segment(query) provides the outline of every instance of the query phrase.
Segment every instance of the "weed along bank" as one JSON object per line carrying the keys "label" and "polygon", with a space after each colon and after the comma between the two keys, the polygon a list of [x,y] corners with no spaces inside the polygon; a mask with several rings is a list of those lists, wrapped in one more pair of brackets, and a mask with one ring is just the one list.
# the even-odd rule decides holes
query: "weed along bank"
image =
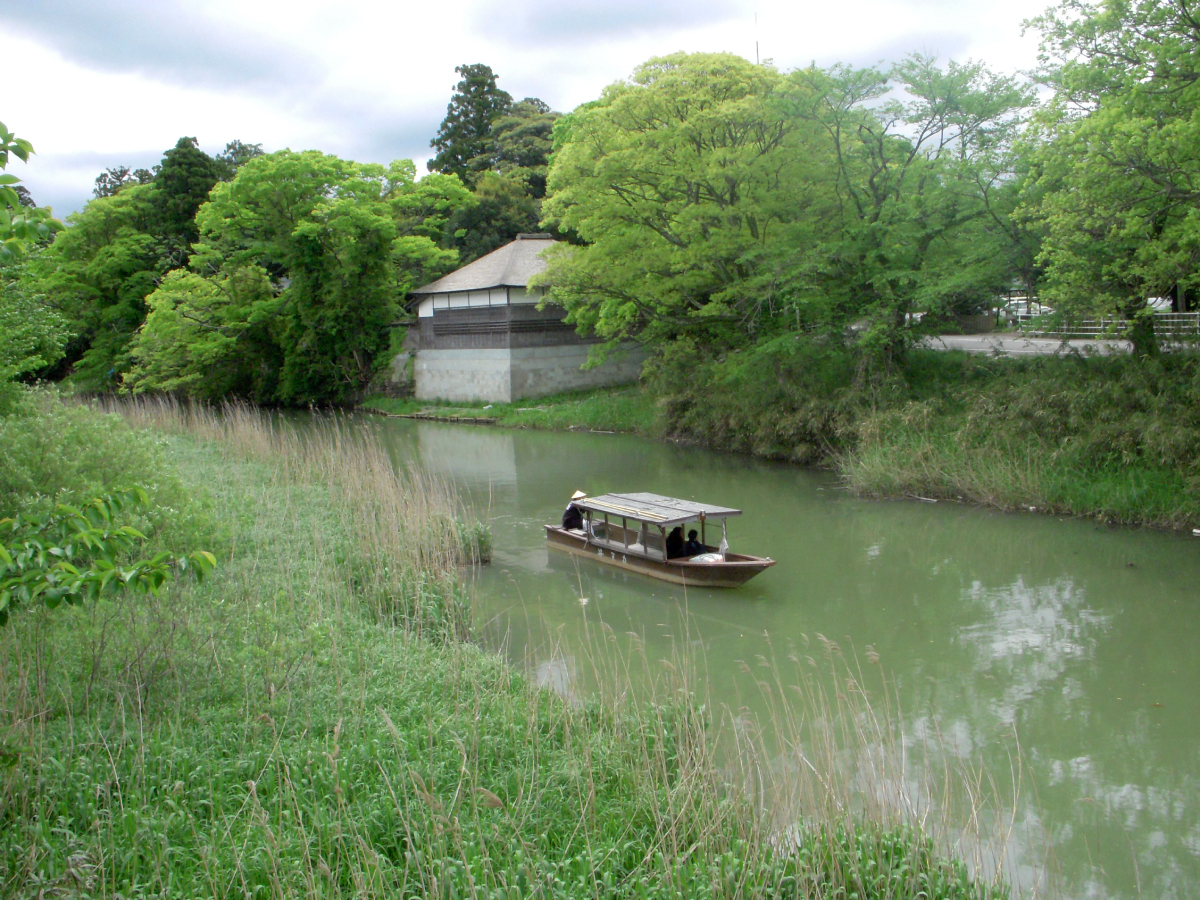
{"label": "weed along bank", "polygon": [[601,366],[584,368],[595,339],[581,337],[572,325],[564,322],[565,310],[543,302],[541,293],[528,287],[530,279],[547,268],[542,253],[556,242],[547,234],[520,234],[517,239],[470,264],[413,291],[409,307],[417,310],[417,325],[411,326],[405,343],[414,357],[413,377],[415,396],[422,400],[505,402],[574,390],[631,383],[637,379],[644,356],[639,348],[632,347],[611,354]]}

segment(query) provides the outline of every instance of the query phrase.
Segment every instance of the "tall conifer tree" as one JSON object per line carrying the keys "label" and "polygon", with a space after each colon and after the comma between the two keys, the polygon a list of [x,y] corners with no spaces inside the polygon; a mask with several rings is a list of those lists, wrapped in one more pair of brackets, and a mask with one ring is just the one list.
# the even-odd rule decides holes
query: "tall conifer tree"
{"label": "tall conifer tree", "polygon": [[512,96],[497,87],[495,73],[485,63],[457,66],[455,71],[462,76],[447,108],[447,114],[430,145],[438,152],[427,164],[430,171],[458,175],[464,182],[473,183],[475,173],[469,165],[470,161],[487,153],[489,147],[491,126],[495,120],[507,114],[512,106]]}

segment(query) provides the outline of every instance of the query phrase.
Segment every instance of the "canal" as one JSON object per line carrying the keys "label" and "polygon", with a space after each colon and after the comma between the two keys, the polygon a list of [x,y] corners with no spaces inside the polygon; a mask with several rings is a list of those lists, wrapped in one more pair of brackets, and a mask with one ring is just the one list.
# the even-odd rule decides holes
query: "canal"
{"label": "canal", "polygon": [[[898,695],[906,738],[936,731],[963,760],[989,768],[1003,784],[1020,758],[1021,792],[1013,802],[1005,868],[1021,883],[1069,897],[1189,897],[1200,893],[1200,539],[1030,514],[1009,514],[952,503],[863,500],[847,495],[830,476],[784,465],[613,435],[514,431],[391,419],[372,422],[399,462],[414,463],[453,482],[493,530],[494,560],[477,575],[476,623],[494,639],[503,634],[511,657],[558,690],[575,690],[571,648],[588,622],[642,635],[650,658],[668,655],[683,633],[702,650],[712,701],[736,709],[747,703],[742,664],[826,636],[860,659],[876,659]],[[738,590],[688,590],[547,551],[542,524],[556,521],[576,488],[590,493],[649,491],[744,509],[730,527],[730,548],[776,559],[778,564]]]}

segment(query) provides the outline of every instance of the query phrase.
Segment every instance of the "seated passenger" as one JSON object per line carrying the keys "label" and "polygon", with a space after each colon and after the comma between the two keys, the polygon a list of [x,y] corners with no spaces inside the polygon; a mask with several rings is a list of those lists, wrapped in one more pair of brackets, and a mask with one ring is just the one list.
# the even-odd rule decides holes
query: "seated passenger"
{"label": "seated passenger", "polygon": [[577,490],[572,496],[571,501],[567,506],[562,516],[562,521],[561,528],[568,529],[581,530],[583,527],[583,517],[582,510],[576,506],[574,501],[581,500],[587,497],[585,493]]}
{"label": "seated passenger", "polygon": [[688,539],[683,548],[683,556],[690,557],[706,552],[706,547],[697,540],[698,532],[694,529],[688,531]]}
{"label": "seated passenger", "polygon": [[678,558],[684,555],[684,543],[683,534],[681,526],[677,526],[667,535],[665,546],[667,559],[673,559]]}

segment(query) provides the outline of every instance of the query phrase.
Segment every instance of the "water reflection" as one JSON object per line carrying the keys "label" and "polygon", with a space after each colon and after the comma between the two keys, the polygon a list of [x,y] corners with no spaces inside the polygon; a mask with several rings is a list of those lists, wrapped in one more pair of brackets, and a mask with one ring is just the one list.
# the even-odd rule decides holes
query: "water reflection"
{"label": "water reflection", "polygon": [[[453,480],[494,527],[494,563],[479,574],[479,618],[497,639],[504,634],[515,659],[535,658],[534,677],[557,691],[578,691],[578,676],[562,648],[582,635],[585,619],[641,635],[649,658],[665,657],[682,634],[699,640],[713,697],[735,709],[754,706],[739,683],[739,663],[819,632],[839,641],[849,655],[872,648],[894,680],[906,715],[906,739],[916,745],[936,731],[946,752],[1008,773],[1015,740],[1023,752],[1025,795],[1015,811],[1008,858],[1030,885],[1048,842],[1066,895],[1084,897],[1185,897],[1200,893],[1200,750],[1195,723],[1200,720],[1200,621],[1195,584],[1200,541],[1030,515],[1008,515],[951,504],[864,501],[849,497],[830,477],[757,461],[614,436],[530,433],[390,420],[376,425],[401,462],[415,461]],[[743,508],[747,515],[731,522],[731,545],[780,562],[738,591],[687,591],[546,550],[542,523],[556,520],[576,487],[592,492],[647,490]],[[555,651],[545,649],[543,634],[555,635]]]}

